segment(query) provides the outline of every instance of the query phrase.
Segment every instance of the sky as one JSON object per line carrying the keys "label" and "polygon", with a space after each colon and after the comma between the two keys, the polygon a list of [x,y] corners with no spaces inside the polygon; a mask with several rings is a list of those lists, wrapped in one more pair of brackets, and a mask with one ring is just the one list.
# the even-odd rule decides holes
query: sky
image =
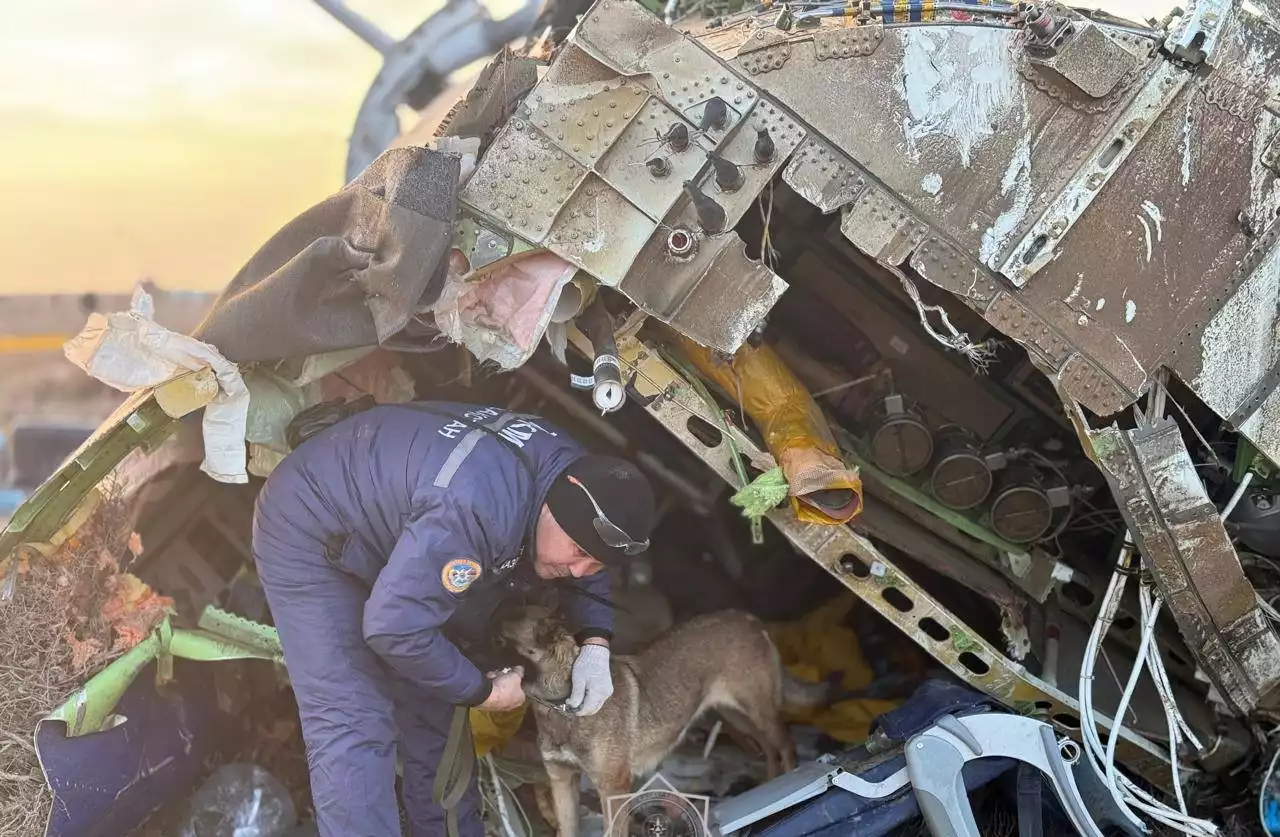
{"label": "sky", "polygon": [[[341,186],[346,143],[358,105],[381,63],[376,53],[308,0],[4,0],[0,5],[0,248],[7,256],[0,270],[0,293],[126,291],[145,277],[167,288],[215,290],[223,286],[266,238],[293,216]],[[349,5],[399,39],[435,9],[437,0],[349,0]],[[1087,3],[1136,17],[1161,13],[1173,4],[1164,0],[1104,0]]]}

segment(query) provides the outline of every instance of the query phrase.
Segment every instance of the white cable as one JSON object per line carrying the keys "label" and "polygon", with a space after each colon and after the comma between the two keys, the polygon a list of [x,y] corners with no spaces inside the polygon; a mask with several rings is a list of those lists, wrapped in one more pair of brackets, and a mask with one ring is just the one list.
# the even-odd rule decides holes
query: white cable
{"label": "white cable", "polygon": [[1253,472],[1250,471],[1245,474],[1229,501],[1220,514],[1220,519],[1223,521],[1227,520],[1242,498],[1249,486],[1254,476]]}
{"label": "white cable", "polygon": [[[1122,594],[1127,581],[1126,566],[1132,555],[1133,545],[1126,535],[1125,543],[1117,560],[1117,567],[1104,594],[1098,617],[1095,621],[1082,659],[1080,675],[1079,700],[1081,711],[1081,733],[1085,743],[1085,751],[1100,773],[1104,771],[1104,752],[1098,732],[1096,720],[1092,705],[1094,670],[1098,653],[1102,645],[1102,641],[1114,618]],[[1116,803],[1124,809],[1125,804],[1119,789],[1114,786],[1108,786]]]}
{"label": "white cable", "polygon": [[519,837],[511,823],[511,814],[507,805],[506,793],[504,793],[504,784],[499,776],[491,755],[486,753],[484,760],[490,771],[494,788],[494,792],[497,799],[497,808],[503,829],[507,837]]}
{"label": "white cable", "polygon": [[[938,343],[967,357],[977,371],[983,372],[990,364],[996,352],[990,343],[974,344],[966,333],[959,330],[952,323],[946,310],[940,306],[924,303],[915,284],[898,268],[883,261],[877,262],[899,280],[904,290],[915,305],[922,328]],[[940,333],[929,320],[929,312],[937,315],[946,334]]]}
{"label": "white cable", "polygon": [[[1213,823],[1193,817],[1169,807],[1152,796],[1116,770],[1114,763],[1115,748],[1121,733],[1122,723],[1114,721],[1106,748],[1101,741],[1092,704],[1093,672],[1106,634],[1110,628],[1127,582],[1127,564],[1135,548],[1126,533],[1125,544],[1102,602],[1101,610],[1092,630],[1082,663],[1080,679],[1081,731],[1086,745],[1085,750],[1099,771],[1107,777],[1107,783],[1114,799],[1124,809],[1132,812],[1136,809],[1157,822],[1195,837],[1214,837],[1219,833]],[[1142,646],[1116,716],[1121,719],[1136,686],[1137,677],[1150,648],[1154,630],[1144,630]],[[1176,753],[1179,724],[1166,704],[1166,719],[1172,730],[1170,742],[1176,778]],[[1148,596],[1144,610],[1144,626],[1153,626],[1159,609]],[[1183,804],[1179,788],[1179,805]]]}
{"label": "white cable", "polygon": [[[1145,616],[1141,638],[1135,660],[1119,703],[1114,713],[1115,718],[1122,719],[1135,691],[1146,661],[1148,648],[1154,634],[1154,625],[1162,603],[1158,600]],[[1118,720],[1109,734],[1106,755],[1107,782],[1115,787],[1118,781],[1118,773],[1115,763],[1115,754],[1120,735],[1120,725]],[[1143,601],[1143,611],[1148,609]]]}

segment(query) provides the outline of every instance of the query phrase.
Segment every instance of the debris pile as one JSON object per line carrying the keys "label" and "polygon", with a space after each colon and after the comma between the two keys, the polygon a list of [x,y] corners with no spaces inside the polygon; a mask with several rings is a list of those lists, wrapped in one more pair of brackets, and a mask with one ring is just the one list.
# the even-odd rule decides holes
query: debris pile
{"label": "debris pile", "polygon": [[70,693],[145,636],[172,606],[171,600],[157,595],[126,570],[143,549],[138,536],[132,530],[126,502],[115,489],[103,488],[103,498],[84,524],[59,546],[41,551],[25,549],[0,561],[0,572],[11,571],[20,577],[11,600],[0,602],[0,729],[0,780],[7,790],[0,798],[0,834],[21,837],[44,834],[51,798],[38,763],[32,737],[37,721],[57,707]]}

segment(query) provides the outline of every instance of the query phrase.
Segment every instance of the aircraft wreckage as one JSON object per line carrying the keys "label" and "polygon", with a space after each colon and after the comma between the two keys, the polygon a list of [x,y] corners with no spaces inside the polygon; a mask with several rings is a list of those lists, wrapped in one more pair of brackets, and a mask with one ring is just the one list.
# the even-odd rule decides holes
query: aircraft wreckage
{"label": "aircraft wreckage", "polygon": [[[1086,452],[1105,476],[1127,530],[1110,590],[1106,565],[1042,550],[1070,489],[1041,476],[1035,494],[998,495],[1005,479],[988,458],[955,463],[957,503],[933,494],[954,509],[988,504],[985,522],[1010,541],[1039,544],[1002,557],[995,565],[1022,586],[1037,574],[1085,588],[1074,605],[1087,620],[1114,629],[1124,578],[1141,564],[1143,595],[1172,614],[1186,652],[1177,665],[1195,682],[1172,677],[1159,691],[1183,705],[1200,746],[1183,752],[1211,771],[1241,757],[1249,745],[1231,716],[1272,715],[1280,704],[1280,643],[1273,610],[1250,581],[1237,550],[1260,550],[1271,503],[1248,484],[1280,458],[1280,222],[1280,42],[1275,3],[1199,2],[1165,31],[1053,4],[810,2],[671,27],[629,0],[601,0],[585,16],[513,112],[497,124],[461,194],[461,212],[475,231],[471,265],[527,247],[550,250],[690,340],[728,356],[759,338],[789,283],[770,246],[784,246],[776,229],[751,258],[740,232],[761,205],[792,215],[861,270],[893,277],[933,340],[984,365],[984,342],[959,328],[924,287],[944,291],[1020,347],[1049,380]],[[779,512],[774,520],[799,548],[842,580],[963,679],[1015,707],[1049,716],[1064,731],[1079,735],[1081,705],[1090,706],[1062,657],[1056,687],[983,642],[957,642],[974,633],[851,529],[809,526]],[[727,479],[735,479],[727,450],[710,448],[686,427],[690,410],[716,422],[696,400],[681,402],[670,365],[632,329],[616,342],[620,363],[596,345],[596,371],[622,369],[634,399]],[[873,465],[895,477],[924,472],[941,453],[973,451],[965,433],[934,439],[909,400],[890,395],[862,444]],[[1172,408],[1174,385],[1212,411],[1217,429],[1231,428],[1250,457],[1225,497],[1197,471],[1216,448]],[[1119,760],[1155,781],[1169,762],[1168,739],[1159,747],[1126,726]],[[1157,656],[1157,643],[1130,614],[1131,647]],[[779,208],[783,187],[816,209]],[[1184,685],[1208,697],[1181,698]]]}
{"label": "aircraft wreckage", "polygon": [[[383,156],[307,223],[323,225],[385,198],[381,223],[402,244],[357,302],[373,325],[316,330],[288,345],[272,317],[301,299],[237,278],[197,335],[243,369],[257,400],[251,365],[365,344],[420,354],[452,339],[482,361],[510,370],[523,399],[556,404],[638,461],[689,509],[706,510],[706,466],[736,488],[780,465],[789,500],[759,511],[794,545],[963,682],[1076,740],[1124,807],[1185,833],[1212,834],[1212,827],[1170,804],[1184,786],[1217,800],[1233,771],[1261,771],[1280,712],[1280,569],[1280,64],[1280,1],[1201,0],[1163,22],[1138,23],[1052,3],[811,1],[667,22],[632,0],[599,0],[567,32],[497,56],[426,141],[415,131],[397,141],[457,182],[442,248],[404,219],[430,202],[407,157]],[[48,539],[73,504],[44,488],[13,521],[0,547]],[[288,227],[245,268],[259,276],[291,270]],[[135,399],[123,430],[143,438],[162,412]],[[260,474],[286,450],[262,433],[248,441]],[[416,284],[399,282],[410,256],[450,266]],[[360,248],[308,255],[372,271]],[[417,365],[418,394],[459,377]],[[337,294],[293,311],[315,327]],[[177,574],[158,571],[148,582],[172,596]],[[491,403],[520,399],[493,383]],[[55,489],[81,478],[64,467]]]}

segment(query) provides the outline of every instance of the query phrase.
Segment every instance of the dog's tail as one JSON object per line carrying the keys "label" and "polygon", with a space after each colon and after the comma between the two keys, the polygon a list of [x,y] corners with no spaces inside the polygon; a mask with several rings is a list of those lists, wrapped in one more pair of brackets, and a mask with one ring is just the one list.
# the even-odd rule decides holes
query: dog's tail
{"label": "dog's tail", "polygon": [[807,683],[791,675],[782,664],[780,652],[768,630],[762,627],[762,632],[769,646],[774,668],[777,674],[776,684],[775,705],[780,708],[785,707],[793,709],[819,709],[831,705],[843,678],[843,672],[834,672],[819,683]]}
{"label": "dog's tail", "polygon": [[766,642],[769,646],[773,669],[776,673],[775,706],[779,708],[786,704],[786,682],[789,676],[782,664],[780,653],[775,642],[767,629],[762,625],[761,630]]}

